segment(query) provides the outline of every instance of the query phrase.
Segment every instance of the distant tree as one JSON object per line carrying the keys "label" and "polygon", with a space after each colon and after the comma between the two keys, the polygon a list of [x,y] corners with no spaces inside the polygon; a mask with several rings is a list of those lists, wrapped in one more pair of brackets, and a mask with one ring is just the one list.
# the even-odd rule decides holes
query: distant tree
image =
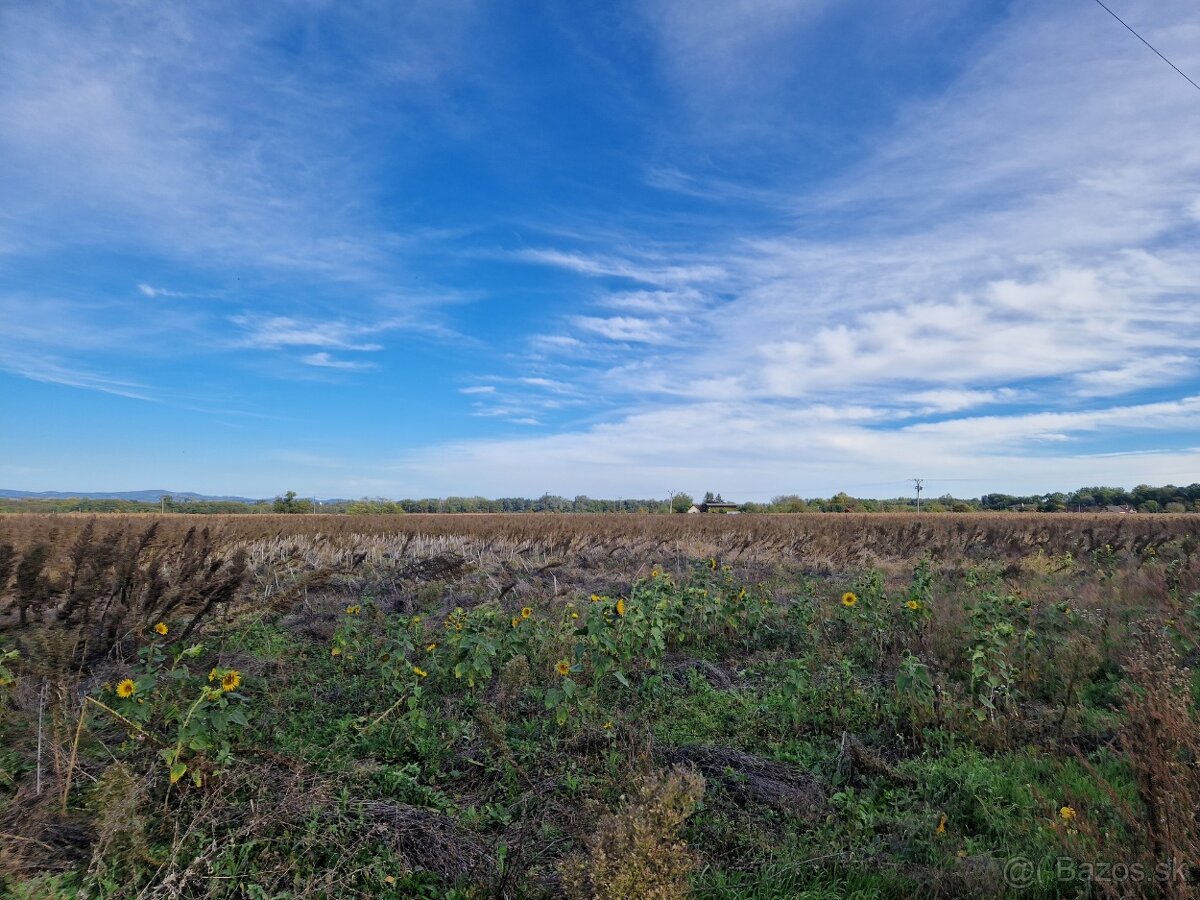
{"label": "distant tree", "polygon": [[856,505],[856,501],[845,492],[843,490],[832,497],[829,504],[830,511],[837,512],[845,512],[853,510]]}
{"label": "distant tree", "polygon": [[309,513],[313,511],[313,502],[310,500],[298,498],[295,491],[287,491],[285,495],[276,497],[273,506],[274,512],[292,514]]}
{"label": "distant tree", "polygon": [[1067,496],[1060,492],[1055,492],[1044,496],[1042,503],[1043,510],[1054,512],[1064,510],[1067,505]]}
{"label": "distant tree", "polygon": [[673,496],[672,503],[672,512],[677,513],[686,513],[694,503],[693,497],[690,494],[681,492]]}
{"label": "distant tree", "polygon": [[703,502],[706,503],[715,502],[717,498],[712,491],[707,491],[704,496]]}

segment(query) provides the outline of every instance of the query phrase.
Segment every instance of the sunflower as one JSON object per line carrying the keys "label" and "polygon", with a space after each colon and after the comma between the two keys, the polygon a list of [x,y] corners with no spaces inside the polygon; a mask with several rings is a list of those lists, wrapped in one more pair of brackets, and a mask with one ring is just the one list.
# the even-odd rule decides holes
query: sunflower
{"label": "sunflower", "polygon": [[607,721],[602,725],[603,729],[610,730],[613,728],[613,724],[611,721]]}
{"label": "sunflower", "polygon": [[919,600],[915,599],[911,599],[906,602],[907,609],[914,611],[917,611],[921,609],[921,604]]}
{"label": "sunflower", "polygon": [[518,617],[513,617],[511,621],[511,627],[516,628],[520,625],[521,619]]}
{"label": "sunflower", "polygon": [[617,602],[616,607],[616,611],[619,616],[624,616],[626,607],[625,606],[625,602],[623,598],[619,598]]}
{"label": "sunflower", "polygon": [[436,642],[428,644],[425,651],[431,653],[435,651],[438,646]]}
{"label": "sunflower", "polygon": [[572,611],[570,615],[571,620],[572,619],[579,619],[580,617],[580,613],[576,611]]}
{"label": "sunflower", "polygon": [[346,607],[345,611],[347,615],[358,615],[361,611],[361,605],[355,604]]}
{"label": "sunflower", "polygon": [[158,622],[154,627],[154,631],[158,634],[163,636],[167,635],[169,629],[167,625],[163,622]]}
{"label": "sunflower", "polygon": [[418,677],[424,678],[428,676],[428,672],[416,666],[412,666],[412,670]]}
{"label": "sunflower", "polygon": [[126,678],[119,683],[116,688],[117,695],[122,698],[128,698],[134,694],[137,688],[135,682],[131,679]]}
{"label": "sunflower", "polygon": [[853,608],[857,603],[859,598],[852,592],[847,592],[842,595],[841,601],[842,605],[847,608]]}
{"label": "sunflower", "polygon": [[561,660],[556,663],[555,668],[556,671],[559,675],[564,677],[568,675],[570,671],[570,663],[566,660]]}
{"label": "sunflower", "polygon": [[221,679],[221,687],[223,691],[228,692],[235,690],[241,683],[242,679],[240,673],[236,670],[231,669],[225,672]]}
{"label": "sunflower", "polygon": [[1059,812],[1060,818],[1065,822],[1069,822],[1075,819],[1077,814],[1074,808],[1070,806],[1062,806]]}
{"label": "sunflower", "polygon": [[935,834],[944,834],[946,830],[947,819],[947,815],[941,815],[937,826],[935,830]]}
{"label": "sunflower", "polygon": [[597,603],[600,602],[601,598],[598,594],[592,594],[590,597],[590,601],[593,603]]}
{"label": "sunflower", "polygon": [[521,618],[526,619],[530,618],[533,613],[533,609],[530,607],[523,607],[520,612]]}

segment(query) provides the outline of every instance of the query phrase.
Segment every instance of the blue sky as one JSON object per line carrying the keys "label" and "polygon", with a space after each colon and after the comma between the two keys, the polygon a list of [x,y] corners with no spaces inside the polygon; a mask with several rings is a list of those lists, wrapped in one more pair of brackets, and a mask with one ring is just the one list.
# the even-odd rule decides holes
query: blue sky
{"label": "blue sky", "polygon": [[[1094,3],[777,0],[510,4],[475,2],[84,3],[11,0],[0,14],[0,487],[36,490],[159,488],[266,497],[289,489],[326,496],[532,495],[663,496],[671,489],[757,500],[777,493],[898,495],[919,475],[933,495],[1200,481],[1200,256],[1200,94]],[[1200,79],[1200,15],[1190,0],[1113,0],[1112,7],[1179,66]]]}

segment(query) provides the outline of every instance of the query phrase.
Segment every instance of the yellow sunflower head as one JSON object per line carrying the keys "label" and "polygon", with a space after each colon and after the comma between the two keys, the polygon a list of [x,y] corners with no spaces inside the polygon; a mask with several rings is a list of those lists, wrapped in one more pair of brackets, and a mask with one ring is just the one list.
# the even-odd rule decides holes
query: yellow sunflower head
{"label": "yellow sunflower head", "polygon": [[227,692],[236,690],[240,686],[242,679],[239,671],[231,669],[225,672],[221,679],[221,687],[223,691]]}
{"label": "yellow sunflower head", "polygon": [[361,611],[361,605],[356,604],[347,606],[345,611],[347,615],[358,615]]}
{"label": "yellow sunflower head", "polygon": [[921,609],[921,604],[919,600],[915,599],[909,599],[906,604],[907,608],[913,611],[917,611]]}
{"label": "yellow sunflower head", "polygon": [[1065,822],[1069,822],[1075,819],[1077,814],[1073,807],[1069,806],[1062,806],[1059,812],[1060,818]]}
{"label": "yellow sunflower head", "polygon": [[534,610],[530,607],[523,607],[520,612],[521,618],[526,619],[532,616]]}
{"label": "yellow sunflower head", "polygon": [[570,615],[571,620],[572,619],[579,619],[580,617],[580,613],[576,611],[572,611]]}
{"label": "yellow sunflower head", "polygon": [[842,605],[847,608],[853,608],[857,603],[859,598],[852,592],[847,592],[842,595],[841,601]]}
{"label": "yellow sunflower head", "polygon": [[423,678],[428,677],[428,672],[416,666],[412,666],[412,670],[418,677]]}
{"label": "yellow sunflower head", "polygon": [[626,609],[625,602],[623,598],[619,598],[616,605],[616,611],[619,616],[624,616]]}
{"label": "yellow sunflower head", "polygon": [[154,627],[154,631],[158,634],[162,636],[167,635],[169,629],[167,625],[163,622],[158,622]]}
{"label": "yellow sunflower head", "polygon": [[117,684],[116,691],[117,695],[122,698],[129,698],[134,694],[137,688],[135,682],[131,679],[126,678]]}
{"label": "yellow sunflower head", "polygon": [[559,660],[555,666],[555,670],[559,675],[564,677],[568,675],[570,671],[570,663],[566,660]]}
{"label": "yellow sunflower head", "polygon": [[521,620],[520,617],[513,617],[511,621],[511,628],[517,628],[520,624]]}
{"label": "yellow sunflower head", "polygon": [[590,601],[593,603],[597,603],[600,602],[601,598],[598,594],[592,594],[590,597]]}
{"label": "yellow sunflower head", "polygon": [[437,649],[438,645],[436,642],[428,644],[425,651],[432,653]]}

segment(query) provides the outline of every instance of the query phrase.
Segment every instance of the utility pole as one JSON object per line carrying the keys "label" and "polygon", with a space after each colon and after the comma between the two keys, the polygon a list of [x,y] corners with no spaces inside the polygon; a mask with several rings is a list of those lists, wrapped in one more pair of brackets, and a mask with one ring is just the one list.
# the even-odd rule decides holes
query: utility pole
{"label": "utility pole", "polygon": [[920,478],[913,478],[912,481],[914,482],[916,495],[916,510],[919,515],[920,512],[920,497],[923,486],[924,479]]}
{"label": "utility pole", "polygon": [[668,515],[672,514],[674,512],[673,505],[673,499],[675,495],[680,492],[672,490],[668,492],[669,496]]}
{"label": "utility pole", "polygon": [[160,514],[165,514],[165,495],[160,495]]}

